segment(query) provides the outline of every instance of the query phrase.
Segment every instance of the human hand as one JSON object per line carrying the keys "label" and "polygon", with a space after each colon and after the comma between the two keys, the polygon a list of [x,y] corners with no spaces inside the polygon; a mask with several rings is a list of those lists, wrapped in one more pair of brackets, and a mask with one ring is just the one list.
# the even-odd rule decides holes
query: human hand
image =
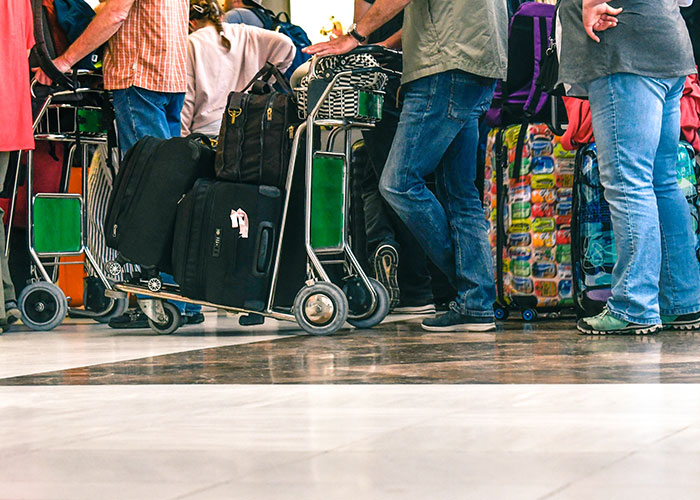
{"label": "human hand", "polygon": [[343,35],[326,42],[320,43],[304,48],[302,52],[312,55],[324,56],[344,54],[359,46],[359,42],[353,37],[349,35]]}
{"label": "human hand", "polygon": [[[34,71],[36,80],[41,84],[47,86],[51,86],[53,82],[40,68],[32,68],[32,71]],[[71,65],[61,56],[53,60],[54,65],[60,72],[65,73],[69,73],[71,69]]]}
{"label": "human hand", "polygon": [[597,3],[594,1],[584,1],[582,18],[585,30],[589,37],[599,44],[600,40],[595,31],[604,31],[610,28],[616,27],[618,22],[616,16],[622,12],[623,8],[613,8],[606,2]]}

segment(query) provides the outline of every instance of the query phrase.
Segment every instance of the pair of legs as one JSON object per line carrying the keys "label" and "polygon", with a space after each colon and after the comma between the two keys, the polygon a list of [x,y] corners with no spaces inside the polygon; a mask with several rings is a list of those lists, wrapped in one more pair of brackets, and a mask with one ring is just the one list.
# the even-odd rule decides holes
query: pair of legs
{"label": "pair of legs", "polygon": [[[382,120],[371,130],[362,132],[368,156],[368,161],[362,177],[361,187],[367,245],[367,254],[370,258],[372,267],[381,266],[382,250],[387,245],[396,250],[398,257],[397,287],[401,296],[394,298],[399,307],[412,308],[434,304],[431,282],[426,255],[412,234],[398,216],[386,203],[379,192],[379,180],[382,174],[397,130],[399,119],[399,111],[392,103],[393,97],[387,97]],[[392,96],[396,93],[388,92],[387,96]]]}
{"label": "pair of legs", "polygon": [[[140,139],[147,136],[165,139],[180,136],[181,125],[180,116],[184,100],[184,93],[168,93],[156,92],[133,86],[128,88],[113,91],[113,102],[118,131],[119,144],[122,156]],[[201,306],[177,302],[173,302],[185,316],[190,316],[201,311]],[[173,276],[163,273],[162,278],[165,283],[174,283]]]}
{"label": "pair of legs", "polygon": [[605,189],[605,197],[610,207],[618,257],[612,276],[612,294],[607,304],[607,314],[621,322],[639,325],[660,325],[663,317],[675,317],[697,313],[700,309],[700,268],[695,252],[695,237],[687,204],[678,184],[676,172],[677,151],[680,134],[680,98],[683,91],[685,78],[660,79],[622,73],[593,80],[588,86],[594,133],[596,138],[601,181]]}
{"label": "pair of legs", "polygon": [[[381,193],[421,244],[428,256],[447,277],[458,293],[451,310],[462,318],[493,324],[493,304],[496,298],[491,251],[487,237],[487,221],[476,184],[479,119],[489,107],[494,89],[494,81],[459,71],[449,71],[419,79],[406,85],[405,99],[396,136],[380,184]],[[437,196],[429,190],[423,178],[435,172]]]}
{"label": "pair of legs", "polygon": [[[15,310],[16,310],[16,296],[14,286],[12,282],[8,263],[8,259],[5,254],[5,227],[2,221],[4,217],[4,210],[0,207],[0,279],[2,283],[0,290],[0,327],[8,323],[6,305]],[[0,152],[0,187],[4,185],[5,179],[9,165],[10,157],[10,152]]]}

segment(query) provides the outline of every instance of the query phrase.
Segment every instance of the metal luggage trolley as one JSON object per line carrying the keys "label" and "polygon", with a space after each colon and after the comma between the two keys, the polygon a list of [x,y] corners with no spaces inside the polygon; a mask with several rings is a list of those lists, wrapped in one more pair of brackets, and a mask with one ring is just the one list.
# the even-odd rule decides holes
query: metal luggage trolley
{"label": "metal luggage trolley", "polygon": [[[295,132],[284,194],[282,218],[273,261],[273,270],[266,307],[255,311],[190,299],[181,295],[176,285],[163,284],[161,291],[153,292],[144,284],[124,282],[115,285],[116,291],[106,292],[111,296],[127,293],[140,294],[139,305],[147,316],[151,327],[158,334],[172,334],[182,323],[179,312],[167,299],[214,307],[231,312],[245,314],[240,321],[244,325],[261,324],[265,317],[297,322],[308,334],[325,335],[335,333],[346,321],[358,328],[370,328],[380,323],[389,313],[389,295],[383,285],[366,275],[348,245],[348,227],[346,223],[349,201],[348,159],[351,146],[350,130],[372,128],[381,117],[385,84],[389,76],[398,76],[397,72],[382,67],[374,55],[397,57],[399,53],[378,47],[363,47],[348,55],[314,58],[309,73],[295,91],[299,105],[300,118],[304,119]],[[307,259],[306,281],[297,294],[292,307],[280,307],[274,303],[279,278],[283,245],[297,156],[305,140],[305,247]],[[314,149],[314,141],[320,138],[321,127],[329,131],[325,150]],[[335,141],[340,133],[345,133],[344,152],[332,152]],[[327,269],[330,265],[336,267],[335,283]]]}
{"label": "metal luggage trolley", "polygon": [[[89,265],[107,290],[112,289],[109,282],[87,246],[87,216],[86,205],[88,189],[88,146],[108,143],[108,135],[102,124],[103,103],[107,103],[108,98],[101,86],[102,76],[81,69],[69,77],[61,73],[52,63],[51,42],[45,38],[45,17],[41,1],[34,0],[33,5],[36,44],[33,53],[40,66],[56,85],[48,89],[32,81],[32,96],[38,111],[33,123],[35,141],[50,141],[70,144],[60,193],[33,193],[33,152],[28,150],[26,183],[28,196],[27,228],[32,280],[20,293],[18,301],[23,323],[34,330],[50,330],[61,324],[68,312],[68,304],[65,294],[55,283],[60,265]],[[92,318],[100,322],[107,322],[111,317],[122,314],[128,306],[126,298],[109,298],[102,311],[70,309],[72,315]],[[81,192],[76,194],[68,193],[71,167],[76,154],[80,155],[82,174]],[[10,207],[6,252],[9,248],[16,199],[14,195]],[[86,261],[64,261],[61,257],[85,255]],[[15,175],[13,193],[17,192],[19,175]]]}

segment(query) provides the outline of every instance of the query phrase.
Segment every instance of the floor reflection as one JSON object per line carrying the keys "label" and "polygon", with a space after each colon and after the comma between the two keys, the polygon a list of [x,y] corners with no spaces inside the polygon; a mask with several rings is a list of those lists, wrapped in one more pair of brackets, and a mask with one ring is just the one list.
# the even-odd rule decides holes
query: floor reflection
{"label": "floor reflection", "polygon": [[462,333],[440,334],[423,332],[418,322],[391,323],[378,329],[362,331],[352,330],[330,337],[299,336],[249,344],[218,347],[0,380],[0,385],[178,384],[334,384],[338,383],[363,384],[455,384],[478,383],[494,384],[569,383],[700,383],[700,334],[667,332],[654,336],[580,336],[574,331],[571,320],[547,320],[525,325],[519,322],[505,322],[496,333],[480,334]]}

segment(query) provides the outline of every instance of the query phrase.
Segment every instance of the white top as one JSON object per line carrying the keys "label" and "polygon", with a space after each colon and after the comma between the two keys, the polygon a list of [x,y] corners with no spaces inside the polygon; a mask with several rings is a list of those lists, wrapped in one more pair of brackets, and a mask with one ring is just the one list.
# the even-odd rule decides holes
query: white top
{"label": "white top", "polygon": [[296,48],[287,36],[276,32],[242,24],[223,24],[224,33],[231,43],[231,51],[225,51],[215,27],[209,26],[198,30],[189,36],[187,64],[187,89],[181,116],[181,131],[183,136],[198,132],[214,137],[219,134],[221,120],[226,106],[228,94],[232,91],[241,91],[264,65],[268,61],[276,65],[283,73],[289,68],[296,54]]}

